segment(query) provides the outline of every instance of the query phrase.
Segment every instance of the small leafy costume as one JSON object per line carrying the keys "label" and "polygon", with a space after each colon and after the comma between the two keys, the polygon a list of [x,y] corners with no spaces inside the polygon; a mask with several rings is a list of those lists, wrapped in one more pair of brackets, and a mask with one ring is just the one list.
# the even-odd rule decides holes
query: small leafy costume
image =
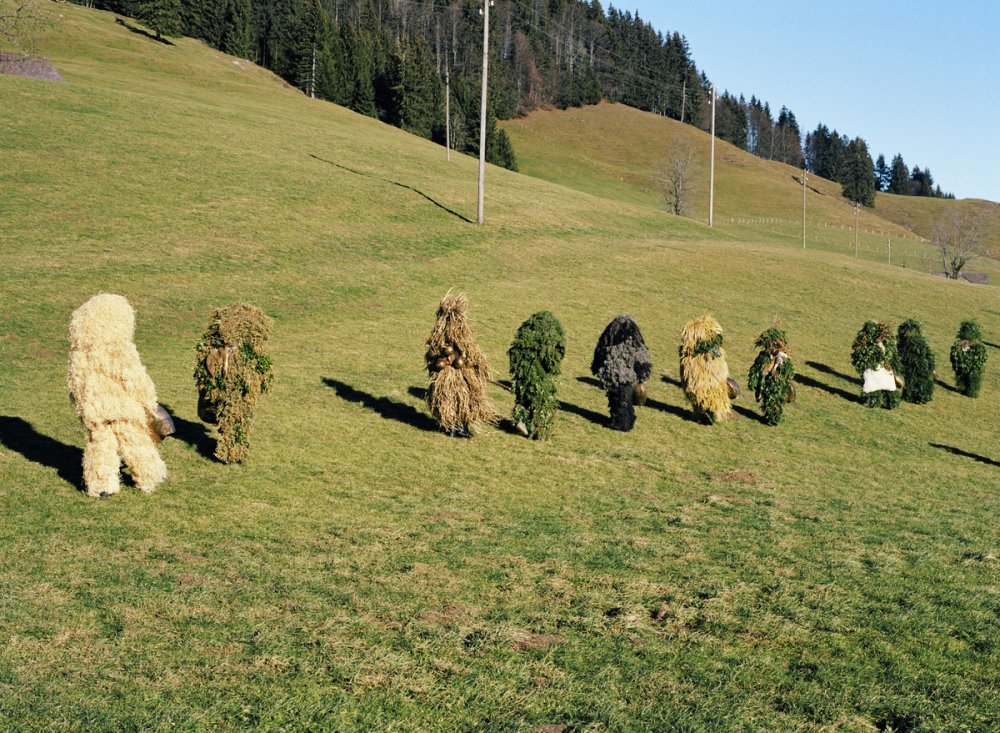
{"label": "small leafy costume", "polygon": [[607,393],[611,422],[614,429],[626,432],[632,430],[635,422],[635,406],[645,402],[645,384],[652,372],[651,359],[638,326],[634,319],[624,314],[616,317],[609,323],[601,335],[596,346],[591,366],[591,373],[599,378]]}
{"label": "small leafy costume", "polygon": [[711,425],[732,415],[732,400],[738,396],[739,388],[730,377],[723,347],[724,339],[721,325],[708,314],[689,322],[682,331],[679,349],[681,381],[685,394],[692,406],[696,417]]}
{"label": "small leafy costume", "polygon": [[950,353],[950,360],[956,376],[956,383],[960,391],[968,397],[977,397],[980,391],[987,358],[986,346],[981,342],[982,336],[982,329],[974,319],[962,322],[955,341]]}
{"label": "small leafy costume", "polygon": [[519,327],[508,352],[515,404],[512,421],[530,437],[540,439],[548,438],[551,432],[559,402],[556,396],[556,381],[566,349],[564,329],[558,319],[550,311],[542,311],[532,315]]}
{"label": "small leafy costume", "polygon": [[862,400],[867,407],[893,409],[899,406],[901,399],[900,393],[897,387],[902,380],[899,376],[901,370],[897,350],[896,341],[888,325],[883,322],[868,320],[857,335],[852,346],[852,364],[863,379]]}
{"label": "small leafy costume", "polygon": [[897,332],[898,338],[897,342],[901,372],[904,382],[902,397],[904,401],[916,404],[924,404],[932,400],[935,383],[934,377],[935,357],[922,334],[919,322],[910,318],[900,325]]}
{"label": "small leafy costume", "polygon": [[218,436],[215,455],[223,463],[243,462],[249,454],[252,423],[259,397],[267,392],[273,380],[271,359],[264,350],[274,322],[253,305],[239,303],[215,310],[210,325],[196,348],[197,355],[194,376],[199,393],[198,414],[203,421],[216,424]]}
{"label": "small leafy costume", "polygon": [[427,347],[425,359],[430,381],[426,398],[429,409],[441,428],[453,436],[472,436],[483,424],[495,424],[499,419],[498,412],[486,393],[486,386],[491,379],[491,371],[485,355],[477,344],[467,315],[468,299],[466,294],[452,295],[448,293],[440,300],[435,324],[431,333],[426,339]]}
{"label": "small leafy costume", "polygon": [[765,422],[770,425],[777,425],[782,421],[784,404],[795,401],[794,368],[790,357],[785,332],[776,325],[761,333],[754,345],[761,350],[749,371],[748,388],[754,391],[756,400],[761,406]]}

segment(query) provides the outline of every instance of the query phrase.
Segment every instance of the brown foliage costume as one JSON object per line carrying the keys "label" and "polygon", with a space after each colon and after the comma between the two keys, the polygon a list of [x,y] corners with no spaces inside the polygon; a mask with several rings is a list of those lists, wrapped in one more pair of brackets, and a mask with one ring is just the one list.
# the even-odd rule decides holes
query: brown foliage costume
{"label": "brown foliage costume", "polygon": [[135,318],[133,309],[123,296],[99,293],[73,312],[70,327],[70,353],[68,375],[68,388],[78,414],[89,434],[83,460],[85,491],[90,496],[107,496],[120,492],[119,470],[121,461],[125,462],[138,489],[148,495],[166,478],[166,467],[155,445],[158,438],[153,427],[158,406],[155,388],[142,363],[133,341]]}
{"label": "brown foliage costume", "polygon": [[211,323],[196,348],[195,380],[199,391],[198,414],[202,420],[216,425],[218,438],[214,455],[223,463],[243,462],[249,455],[253,420],[257,404],[262,394],[268,391],[273,379],[271,360],[265,348],[274,322],[261,309],[245,303],[236,303],[214,311]]}
{"label": "brown foliage costume", "polygon": [[682,331],[679,350],[680,362],[680,374],[685,394],[690,402],[698,418],[711,424],[727,418],[732,414],[731,400],[738,396],[738,388],[730,378],[723,348],[723,333],[720,324],[710,316],[706,315],[689,322]]}
{"label": "brown foliage costume", "polygon": [[486,386],[491,379],[491,371],[485,355],[476,343],[472,329],[467,317],[468,299],[465,294],[452,295],[448,293],[440,301],[435,324],[431,333],[426,340],[427,348],[425,358],[430,379],[427,401],[430,410],[442,429],[453,435],[472,435],[484,424],[495,424],[499,419],[498,412],[486,393]]}

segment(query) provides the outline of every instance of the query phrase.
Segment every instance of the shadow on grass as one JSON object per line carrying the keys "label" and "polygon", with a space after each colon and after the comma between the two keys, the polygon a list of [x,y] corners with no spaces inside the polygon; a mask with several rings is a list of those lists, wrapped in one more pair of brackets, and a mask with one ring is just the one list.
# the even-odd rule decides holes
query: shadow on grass
{"label": "shadow on grass", "polygon": [[[751,419],[763,425],[768,425],[762,415],[756,411],[752,409],[734,404],[733,407],[734,412],[745,418]],[[796,379],[799,377],[796,374]]]}
{"label": "shadow on grass", "polygon": [[8,416],[0,416],[0,444],[11,450],[21,454],[28,461],[54,469],[60,478],[79,489],[82,485],[83,473],[82,468],[83,452],[81,448],[69,445],[37,432],[30,423],[18,417]]}
{"label": "shadow on grass", "polygon": [[334,166],[359,176],[366,177],[405,189],[417,194],[437,207],[451,215],[467,223],[472,224],[472,220],[454,210],[449,208],[413,186],[397,181],[385,178],[352,168],[320,157],[311,153],[308,156],[320,161]]}
{"label": "shadow on grass", "polygon": [[991,466],[1000,467],[1000,461],[995,460],[984,456],[962,450],[958,448],[941,444],[930,442],[929,446],[946,451],[955,455],[973,459],[978,462]]}
{"label": "shadow on grass", "polygon": [[649,398],[648,397],[644,406],[652,408],[679,418],[685,421],[701,425],[701,421],[697,419],[692,411],[678,406],[672,405]]}
{"label": "shadow on grass", "polygon": [[983,340],[982,343],[987,346],[996,349],[1000,349],[1000,345],[987,341]]}
{"label": "shadow on grass", "polygon": [[575,379],[579,382],[593,386],[603,389],[603,385],[601,381],[595,377],[587,376],[580,376]]}
{"label": "shadow on grass", "polygon": [[337,396],[344,400],[357,403],[375,412],[383,418],[394,420],[418,429],[433,432],[439,432],[437,422],[427,415],[410,406],[387,397],[379,397],[356,389],[347,384],[331,378],[323,377],[322,382],[336,392]]}
{"label": "shadow on grass", "polygon": [[661,380],[665,383],[678,388],[679,389],[683,389],[683,385],[681,381],[670,376],[666,374],[661,374]]}
{"label": "shadow on grass", "polygon": [[189,421],[176,415],[169,405],[163,403],[163,406],[172,417],[176,432],[171,436],[195,448],[202,457],[217,462],[214,452],[215,444],[208,431],[202,423]]}
{"label": "shadow on grass", "polygon": [[131,25],[121,18],[116,18],[114,22],[132,32],[163,44],[171,46],[175,45],[169,40],[161,36],[159,37],[145,30],[132,25]]}
{"label": "shadow on grass", "polygon": [[961,390],[938,379],[935,379],[935,384],[941,388],[949,392],[957,394],[961,394]]}
{"label": "shadow on grass", "polygon": [[815,370],[828,375],[836,377],[851,384],[851,385],[860,386],[860,380],[852,376],[839,372],[825,364],[813,361],[806,361],[805,364]]}
{"label": "shadow on grass", "polygon": [[561,410],[584,418],[597,425],[604,427],[610,427],[609,418],[601,413],[560,400],[559,405]]}
{"label": "shadow on grass", "polygon": [[828,385],[813,378],[796,372],[794,379],[797,384],[822,390],[832,395],[840,397],[850,402],[859,403],[860,399],[858,395],[839,388]]}

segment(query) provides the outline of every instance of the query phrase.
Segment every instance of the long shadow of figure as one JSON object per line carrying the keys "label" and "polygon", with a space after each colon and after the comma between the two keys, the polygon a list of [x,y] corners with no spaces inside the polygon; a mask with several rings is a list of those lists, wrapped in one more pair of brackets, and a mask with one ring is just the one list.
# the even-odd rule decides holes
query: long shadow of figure
{"label": "long shadow of figure", "polygon": [[941,444],[930,442],[929,446],[943,450],[959,456],[970,458],[978,462],[997,467],[1000,467],[1000,461],[995,460],[984,456],[962,450],[958,448]]}
{"label": "long shadow of figure", "polygon": [[935,379],[935,384],[945,390],[957,394],[961,394],[961,390],[940,380],[941,379]]}
{"label": "long shadow of figure", "polygon": [[595,424],[605,427],[610,427],[610,421],[609,417],[595,411],[560,400],[559,402],[560,410],[582,417]]}
{"label": "long shadow of figure", "polygon": [[54,469],[60,478],[81,490],[83,483],[83,473],[82,468],[83,452],[81,448],[66,444],[37,432],[30,423],[18,417],[8,416],[0,416],[0,444],[20,454],[29,461]]}
{"label": "long shadow of figure", "polygon": [[805,364],[815,370],[828,375],[836,377],[851,384],[851,385],[860,386],[860,380],[852,376],[839,372],[825,364],[813,361],[806,361]]}
{"label": "long shadow of figure", "polygon": [[397,421],[418,429],[437,433],[439,429],[437,422],[430,417],[411,406],[386,397],[378,397],[369,393],[358,390],[347,384],[331,378],[323,377],[322,382],[335,391],[338,396],[342,399],[360,404],[378,414],[383,418]]}
{"label": "long shadow of figure", "polygon": [[[751,419],[763,425],[767,425],[767,423],[761,414],[751,409],[734,404],[733,407],[734,412],[745,418]],[[796,375],[796,380],[798,379],[798,375]]]}
{"label": "long shadow of figure", "polygon": [[603,390],[604,386],[600,380],[594,377],[584,376],[580,376],[575,379],[579,382],[593,386],[597,387]]}
{"label": "long shadow of figure", "polygon": [[[815,388],[840,397],[850,402],[857,403],[861,401],[859,395],[821,382],[798,371],[794,378],[796,383]],[[856,387],[860,386],[859,380],[835,370],[822,363],[806,360],[805,364],[815,370],[838,378]]]}
{"label": "long shadow of figure", "polygon": [[311,153],[308,156],[320,161],[334,166],[359,176],[366,177],[405,189],[415,193],[439,208],[451,215],[469,224],[473,223],[470,219],[459,213],[449,208],[413,186],[348,167],[342,164],[322,158]]}
{"label": "long shadow of figure", "polygon": [[666,374],[661,374],[661,380],[665,383],[678,388],[679,389],[683,389],[683,385],[681,381],[673,378]]}
{"label": "long shadow of figure", "polygon": [[703,424],[695,416],[692,411],[678,406],[672,405],[652,399],[647,398],[645,405],[652,408],[679,418],[685,421],[699,424]]}
{"label": "long shadow of figure", "polygon": [[177,416],[169,405],[163,403],[163,406],[172,417],[175,428],[175,432],[172,437],[182,441],[196,449],[200,455],[213,461],[217,460],[214,455],[214,442],[203,424],[199,422],[192,422]]}

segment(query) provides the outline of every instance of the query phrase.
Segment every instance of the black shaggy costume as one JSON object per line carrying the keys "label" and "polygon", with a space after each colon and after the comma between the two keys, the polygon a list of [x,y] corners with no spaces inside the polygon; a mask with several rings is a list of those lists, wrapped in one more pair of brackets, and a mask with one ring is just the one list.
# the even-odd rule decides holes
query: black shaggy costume
{"label": "black shaggy costume", "polygon": [[897,348],[904,385],[902,391],[902,400],[916,404],[923,404],[932,400],[935,383],[934,379],[935,361],[934,355],[922,334],[919,322],[910,318],[900,325],[897,332]]}
{"label": "black shaggy costume", "polygon": [[631,431],[635,421],[634,402],[641,404],[645,398],[645,382],[652,374],[652,363],[637,323],[629,315],[619,315],[610,322],[600,337],[596,346],[590,372],[600,379],[607,392],[612,428],[623,431]]}

